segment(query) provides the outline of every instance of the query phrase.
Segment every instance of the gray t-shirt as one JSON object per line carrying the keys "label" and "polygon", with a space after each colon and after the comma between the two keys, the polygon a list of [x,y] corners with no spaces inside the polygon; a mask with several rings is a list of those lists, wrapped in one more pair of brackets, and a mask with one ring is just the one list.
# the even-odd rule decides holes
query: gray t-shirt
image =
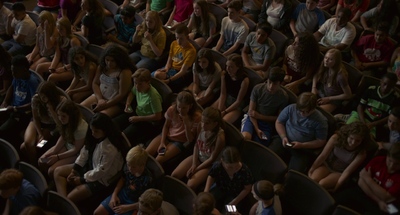
{"label": "gray t-shirt", "polygon": [[272,94],[267,90],[267,85],[266,83],[262,83],[257,85],[253,88],[251,95],[250,100],[256,103],[257,104],[256,111],[261,114],[263,115],[270,116],[277,116],[280,110],[284,109],[288,104],[288,95],[281,87],[276,93]]}
{"label": "gray t-shirt", "polygon": [[224,52],[233,46],[237,41],[243,44],[244,43],[249,32],[249,29],[247,25],[244,20],[240,19],[242,20],[239,22],[234,22],[228,17],[224,17],[221,23],[221,32],[220,32],[224,37],[224,43],[221,49],[222,52]]}
{"label": "gray t-shirt", "polygon": [[328,124],[326,118],[320,111],[316,110],[310,115],[306,117],[302,117],[299,110],[298,111],[295,104],[291,104],[282,110],[278,117],[278,121],[285,125],[287,137],[290,142],[294,141],[303,142],[307,142],[312,141],[318,139],[323,140],[327,140],[328,130]]}
{"label": "gray t-shirt", "polygon": [[296,20],[295,25],[296,31],[300,33],[301,32],[308,32],[313,33],[316,29],[316,28],[320,26],[325,22],[325,18],[322,11],[320,9],[316,8],[313,10],[308,10],[306,7],[305,3],[300,3],[297,7],[293,14],[292,19]]}
{"label": "gray t-shirt", "polygon": [[[378,8],[376,7],[373,8],[365,12],[360,16],[363,17],[367,19],[367,21],[370,21],[372,27],[376,25],[377,24],[376,21],[377,21],[376,19],[378,15]],[[394,16],[391,21],[390,24],[390,28],[389,33],[391,37],[395,36],[396,32],[399,22],[399,18],[398,16]]]}
{"label": "gray t-shirt", "polygon": [[256,32],[251,32],[247,37],[244,46],[249,47],[251,51],[251,55],[253,60],[258,64],[263,64],[265,59],[271,60],[274,58],[276,51],[276,47],[273,41],[269,38],[267,38],[266,42],[263,44],[258,43],[256,40]]}

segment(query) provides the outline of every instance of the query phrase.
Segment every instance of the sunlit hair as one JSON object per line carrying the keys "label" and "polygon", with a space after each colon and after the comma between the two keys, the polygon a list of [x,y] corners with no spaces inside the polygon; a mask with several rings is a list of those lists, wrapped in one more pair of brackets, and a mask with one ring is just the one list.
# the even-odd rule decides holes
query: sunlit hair
{"label": "sunlit hair", "polygon": [[[343,78],[347,79],[348,75],[347,71],[344,66],[342,62],[342,55],[340,50],[336,49],[331,49],[326,52],[325,57],[329,54],[333,54],[333,58],[335,62],[331,70],[329,67],[325,67],[324,62],[324,60],[322,60],[319,70],[316,77],[319,82],[326,83],[330,85],[331,86],[337,86],[337,78],[339,74],[341,74]],[[334,73],[330,74],[330,72],[331,71]]]}
{"label": "sunlit hair", "polygon": [[140,145],[138,145],[129,150],[126,156],[126,161],[128,165],[133,166],[138,166],[142,167],[145,166],[148,158],[148,154],[144,148]]}
{"label": "sunlit hair", "polygon": [[353,123],[342,126],[336,133],[338,137],[338,146],[342,148],[349,145],[348,144],[347,138],[351,135],[358,135],[362,137],[363,138],[362,142],[358,147],[357,151],[358,150],[364,149],[371,140],[370,135],[370,130],[366,124],[362,122],[353,122]]}
{"label": "sunlit hair", "polygon": [[151,188],[149,189],[147,189],[139,198],[139,205],[148,209],[152,211],[152,213],[156,212],[159,208],[160,210],[163,200],[163,193],[159,190]]}
{"label": "sunlit hair", "polygon": [[198,194],[194,202],[194,215],[211,215],[211,214],[215,207],[215,199],[213,195],[211,193],[207,192],[202,192]]}
{"label": "sunlit hair", "polygon": [[213,130],[212,129],[212,134],[207,140],[207,141],[206,145],[209,146],[216,143],[212,140],[216,140],[220,128],[223,128],[223,118],[220,111],[217,109],[212,107],[208,107],[206,108],[205,108],[202,114],[202,116],[213,122],[217,122],[217,124]]}
{"label": "sunlit hair", "polygon": [[193,16],[194,18],[194,27],[199,33],[200,31],[202,35],[207,38],[208,37],[213,35],[209,35],[210,27],[209,23],[210,21],[210,17],[213,16],[209,11],[208,5],[207,1],[203,0],[197,0],[193,3],[199,6],[201,11],[201,15],[199,17],[195,16]]}
{"label": "sunlit hair", "polygon": [[310,92],[305,92],[301,94],[300,95],[297,100],[296,104],[296,108],[299,110],[304,110],[311,111],[315,109],[316,109],[317,105],[317,99],[316,95]]}
{"label": "sunlit hair", "polygon": [[227,57],[227,61],[231,61],[232,62],[238,67],[238,72],[237,70],[236,76],[240,79],[246,76],[247,76],[246,71],[245,73],[243,61],[241,55],[237,54],[232,54]]}
{"label": "sunlit hair", "polygon": [[222,163],[223,162],[229,164],[237,163],[241,161],[240,153],[239,152],[237,148],[232,146],[228,146],[222,151],[221,156]]}
{"label": "sunlit hair", "polygon": [[[97,63],[96,57],[94,56],[83,48],[82,46],[76,46],[70,48],[68,55],[69,62],[71,66],[71,70],[76,74],[81,74],[83,71],[83,69],[89,69],[90,64],[91,62],[96,63]],[[83,55],[85,59],[85,68],[81,68],[80,66],[76,64],[74,60],[77,55]]]}
{"label": "sunlit hair", "polygon": [[122,70],[126,69],[130,69],[132,71],[136,71],[136,66],[134,65],[129,57],[127,50],[120,46],[121,45],[113,44],[109,44],[105,49],[102,53],[102,54],[99,61],[99,65],[102,70],[105,70],[106,68],[105,58],[108,57],[112,57],[115,61],[116,64],[118,68]]}
{"label": "sunlit hair", "polygon": [[77,105],[71,100],[66,100],[64,101],[58,105],[57,110],[68,115],[69,116],[69,120],[67,124],[65,125],[61,125],[61,128],[59,128],[61,135],[64,139],[67,142],[72,143],[75,141],[74,134],[78,127],[80,122],[81,122],[82,116],[80,111]]}
{"label": "sunlit hair", "polygon": [[298,36],[299,41],[297,47],[294,51],[295,61],[297,63],[297,67],[298,69],[302,74],[304,76],[306,75],[308,71],[311,71],[311,75],[313,76],[317,70],[318,67],[320,62],[320,52],[318,43],[312,33],[307,32],[303,32],[296,35],[297,38]]}
{"label": "sunlit hair", "polygon": [[53,35],[55,29],[56,23],[56,19],[55,21],[54,17],[49,11],[43,10],[44,11],[40,12],[39,17],[41,21],[41,23],[44,23],[46,21],[48,22],[48,26],[50,31],[49,30],[50,35]]}
{"label": "sunlit hair", "polygon": [[23,178],[23,173],[20,171],[16,169],[6,169],[0,173],[0,190],[5,190],[13,188],[17,188],[17,187],[21,186]]}
{"label": "sunlit hair", "polygon": [[144,23],[142,24],[143,26],[143,32],[149,31],[150,32],[153,34],[155,34],[161,31],[163,31],[163,25],[160,17],[157,11],[148,11],[146,14],[145,20],[146,19],[150,19],[154,21],[154,29],[149,29],[147,25],[146,25],[144,20]]}
{"label": "sunlit hair", "polygon": [[198,108],[196,101],[192,92],[188,90],[183,90],[178,94],[174,105],[175,107],[175,112],[178,113],[177,107],[178,103],[191,106],[188,112],[188,115],[192,121],[195,115],[196,111]]}
{"label": "sunlit hair", "polygon": [[198,61],[202,58],[203,58],[207,59],[208,63],[208,67],[205,69],[208,75],[209,74],[214,74],[216,68],[215,67],[215,60],[214,58],[211,50],[207,48],[203,48],[198,52],[197,57],[197,58],[194,64],[195,66],[195,71],[199,73],[203,72],[203,68],[199,65]]}

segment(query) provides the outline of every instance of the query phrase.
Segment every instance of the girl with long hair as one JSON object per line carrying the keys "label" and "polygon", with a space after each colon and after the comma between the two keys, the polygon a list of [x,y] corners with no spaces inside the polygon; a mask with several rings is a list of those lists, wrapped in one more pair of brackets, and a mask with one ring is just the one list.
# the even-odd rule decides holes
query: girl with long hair
{"label": "girl with long hair", "polygon": [[197,43],[201,47],[208,47],[213,40],[213,36],[216,32],[216,27],[217,25],[215,16],[209,12],[208,5],[207,1],[203,0],[196,0],[193,4],[193,8],[194,10],[191,16],[187,27],[191,33],[189,33],[189,38]]}

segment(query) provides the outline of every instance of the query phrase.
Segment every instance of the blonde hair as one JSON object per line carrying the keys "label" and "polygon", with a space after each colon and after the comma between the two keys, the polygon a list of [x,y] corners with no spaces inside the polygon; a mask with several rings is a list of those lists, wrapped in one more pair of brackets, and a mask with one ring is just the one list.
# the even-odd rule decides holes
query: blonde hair
{"label": "blonde hair", "polygon": [[57,22],[56,25],[58,25],[66,30],[66,34],[68,38],[71,38],[73,35],[71,28],[71,23],[69,19],[65,17],[60,18]]}
{"label": "blonde hair", "polygon": [[211,193],[207,192],[200,192],[194,202],[194,215],[209,215],[211,214],[215,207],[215,199],[213,195]]}
{"label": "blonde hair", "polygon": [[148,158],[148,154],[145,150],[141,145],[138,145],[129,150],[129,151],[126,156],[126,160],[127,164],[131,165],[144,166],[145,166]]}
{"label": "blonde hair", "polygon": [[[150,29],[152,30],[150,31],[153,35],[153,33],[161,32],[159,31],[163,30],[163,25],[160,17],[157,11],[148,11],[146,14],[145,20],[147,18],[153,19],[155,23],[154,25],[154,29]],[[143,26],[143,33],[149,30],[147,26],[144,21]]]}
{"label": "blonde hair", "polygon": [[46,20],[48,23],[49,28],[50,32],[50,35],[53,35],[56,24],[56,21],[53,16],[49,11],[43,10],[45,11],[42,11],[39,15],[40,20],[44,23]]}
{"label": "blonde hair", "polygon": [[324,60],[321,63],[319,70],[317,74],[317,79],[319,82],[326,83],[330,84],[332,86],[336,86],[337,84],[337,78],[339,74],[340,74],[346,78],[347,78],[348,74],[342,63],[342,55],[340,51],[341,50],[336,49],[332,49],[328,50],[324,56],[324,57],[329,54],[332,54],[335,61],[334,66],[333,64],[332,71],[335,73],[331,74],[329,72],[330,68],[324,66]]}
{"label": "blonde hair", "polygon": [[149,209],[152,210],[153,214],[156,210],[160,209],[163,201],[163,193],[159,190],[151,188],[149,189],[147,189],[139,198],[139,204],[144,207]]}

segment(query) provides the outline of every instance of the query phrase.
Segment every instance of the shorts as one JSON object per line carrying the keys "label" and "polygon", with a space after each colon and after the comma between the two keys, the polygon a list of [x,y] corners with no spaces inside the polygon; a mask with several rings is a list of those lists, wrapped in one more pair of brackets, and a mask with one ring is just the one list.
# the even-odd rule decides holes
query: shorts
{"label": "shorts", "polygon": [[185,144],[186,146],[186,142],[173,141],[169,140],[168,139],[169,144],[171,144],[178,148],[180,151],[184,151],[186,149]]}
{"label": "shorts", "polygon": [[272,126],[269,123],[262,121],[257,120],[257,123],[260,130],[266,135],[267,139],[268,140],[260,139],[257,134],[253,133],[255,132],[255,130],[254,126],[249,117],[248,114],[244,114],[244,117],[242,121],[241,132],[247,132],[251,134],[252,136],[252,140],[261,144],[265,146],[268,146],[271,141]]}
{"label": "shorts", "polygon": [[101,193],[106,188],[108,187],[104,185],[97,181],[94,182],[88,182],[85,184],[90,191],[91,191],[92,195],[95,195]]}
{"label": "shorts", "polygon": [[[121,206],[122,205],[127,204],[132,204],[136,202],[132,200],[126,196],[122,190],[118,193],[118,197],[120,201]],[[107,210],[109,214],[115,214],[111,207],[110,208],[109,203],[111,199],[111,195],[106,198],[106,199],[101,202],[101,205]],[[133,210],[129,211],[125,213],[121,214],[118,215],[131,215],[133,214]],[[123,187],[122,189],[124,189]]]}
{"label": "shorts", "polygon": [[[227,95],[225,103],[226,108],[227,108],[233,104],[237,99],[230,95]],[[240,111],[242,111],[246,105],[245,102],[246,101],[242,101],[237,108]]]}
{"label": "shorts", "polygon": [[[167,79],[171,78],[172,77],[178,73],[179,71],[175,69],[171,68],[165,73],[167,73],[166,78]],[[182,84],[184,83],[184,79],[183,78],[179,78],[179,79],[173,81],[169,84],[168,85]],[[151,74],[152,77],[154,78],[156,70],[155,72],[154,70]],[[165,68],[164,66],[163,68]]]}

